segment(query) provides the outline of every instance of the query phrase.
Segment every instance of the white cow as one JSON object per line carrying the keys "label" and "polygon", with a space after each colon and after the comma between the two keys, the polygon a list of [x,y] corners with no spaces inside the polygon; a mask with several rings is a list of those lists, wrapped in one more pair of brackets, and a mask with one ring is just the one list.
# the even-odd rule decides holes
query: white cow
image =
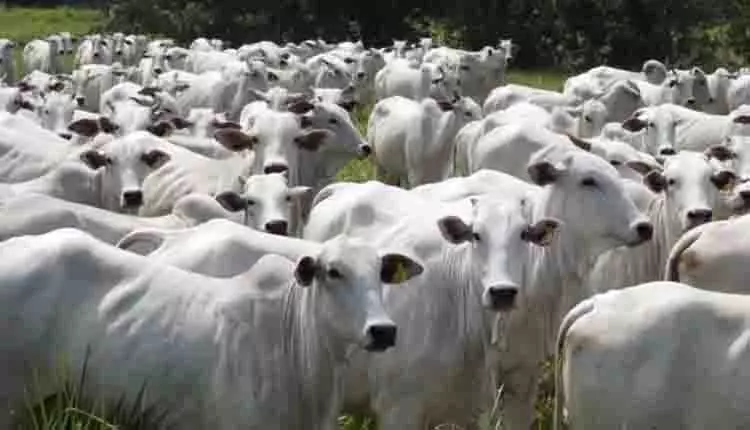
{"label": "white cow", "polygon": [[623,129],[632,132],[643,132],[642,150],[653,155],[670,155],[682,150],[689,150],[702,152],[712,146],[720,144],[728,132],[732,121],[728,115],[715,115],[699,112],[680,106],[672,104],[665,104],[658,106],[648,107],[637,110],[632,116],[623,122]]}
{"label": "white cow", "polygon": [[43,72],[55,74],[62,73],[62,65],[60,57],[65,54],[59,36],[50,36],[44,40],[35,39],[26,44],[23,51],[23,59],[26,73],[36,70]]}
{"label": "white cow", "polygon": [[712,428],[724,430],[750,427],[750,418],[747,414],[748,353],[747,347],[750,300],[746,295],[723,294],[696,289],[687,285],[669,282],[652,282],[617,291],[611,291],[585,300],[568,313],[561,327],[557,344],[558,358],[557,372],[556,421],[560,429],[563,408],[567,410],[568,427],[576,430],[637,428],[694,430]]}
{"label": "white cow", "polygon": [[280,173],[258,175],[251,175],[247,179],[241,178],[242,191],[240,193],[233,191],[226,191],[215,196],[219,203],[226,209],[232,212],[242,211],[244,215],[244,223],[254,229],[265,231],[272,234],[297,236],[301,234],[303,206],[308,206],[311,199],[311,188],[304,186],[290,187],[285,176]]}
{"label": "white cow", "polygon": [[74,136],[68,127],[73,121],[74,112],[79,105],[75,100],[75,94],[67,94],[60,91],[52,90],[42,93],[42,103],[37,110],[41,126],[56,133],[63,138],[69,140]]}
{"label": "white cow", "polygon": [[74,60],[74,66],[77,67],[89,64],[112,64],[113,56],[112,48],[107,40],[100,35],[92,35],[85,38],[78,46]]}
{"label": "white cow", "polygon": [[398,96],[380,100],[373,109],[368,122],[367,139],[373,146],[376,165],[382,174],[396,176],[390,182],[406,182],[412,187],[431,182],[436,182],[447,178],[451,173],[453,165],[453,140],[460,128],[470,121],[481,119],[481,109],[472,99],[464,97],[453,103],[438,102],[430,98],[417,101]]}
{"label": "white cow", "polygon": [[637,248],[613,250],[599,257],[588,281],[593,294],[607,289],[618,289],[642,283],[664,279],[664,264],[672,247],[683,233],[704,223],[711,222],[714,217],[714,210],[721,209],[720,191],[732,185],[735,174],[729,171],[717,169],[704,154],[690,151],[682,151],[666,159],[663,171],[653,170],[644,176],[644,182],[657,195],[652,198],[645,212],[649,215],[655,228],[654,237],[650,242]]}
{"label": "white cow", "polygon": [[4,82],[6,84],[11,84],[15,82],[16,76],[14,52],[16,45],[14,42],[7,39],[0,39],[0,82]]}
{"label": "white cow", "polygon": [[[41,399],[62,389],[67,381],[86,381],[77,388],[83,396],[121,403],[128,408],[160,408],[163,425],[185,429],[247,429],[334,428],[337,411],[337,378],[349,348],[357,347],[380,352],[394,345],[397,327],[383,310],[381,281],[395,282],[405,266],[422,270],[418,263],[400,254],[383,253],[360,241],[341,237],[319,246],[315,253],[302,256],[296,263],[279,256],[266,256],[240,277],[218,280],[154,262],[147,258],[122,251],[75,230],[63,229],[40,236],[28,236],[3,242],[0,251],[6,257],[0,262],[2,311],[12,322],[2,327],[9,342],[1,360],[7,372],[0,390],[3,427],[11,427],[14,411],[20,411],[28,400],[29,386],[33,383]],[[203,388],[180,390],[177,401],[175,389],[186,384]],[[37,335],[28,330],[34,320],[43,334]],[[66,378],[54,373],[63,366]]]}
{"label": "white cow", "polygon": [[73,54],[76,38],[69,32],[65,31],[65,32],[58,33],[62,40],[62,45],[64,49],[66,54]]}
{"label": "white cow", "polygon": [[88,64],[82,66],[74,71],[72,75],[75,89],[75,98],[80,107],[90,112],[99,112],[101,107],[101,98],[104,93],[119,83],[126,74],[126,70],[118,65]]}
{"label": "white cow", "polygon": [[682,236],[672,249],[665,270],[665,280],[688,283],[698,288],[715,291],[729,293],[747,294],[747,256],[750,251],[747,246],[747,229],[750,224],[750,217],[745,215],[731,219],[707,224],[693,230]]}
{"label": "white cow", "polygon": [[72,202],[41,194],[27,194],[3,199],[0,211],[0,241],[18,236],[43,234],[61,228],[75,228],[86,232],[107,243],[115,244],[128,233],[140,228],[154,228],[177,229],[191,227],[214,218],[230,218],[231,214],[223,209],[216,200],[208,196],[198,194],[188,195],[178,200],[170,214],[159,217],[144,217],[115,213],[108,210]]}
{"label": "white cow", "polygon": [[455,82],[447,76],[443,70],[433,65],[425,64],[414,67],[405,60],[399,59],[389,63],[375,74],[375,95],[378,100],[393,96],[400,96],[419,101],[425,98],[430,97],[442,100],[447,99],[454,99],[458,90],[455,86]]}
{"label": "white cow", "polygon": [[625,80],[646,81],[655,85],[660,85],[667,78],[668,72],[666,66],[662,63],[656,60],[647,60],[643,65],[641,72],[634,72],[607,66],[599,66],[591,69],[581,74],[573,76],[567,79],[564,85],[563,93],[583,99],[587,99],[592,97],[607,88],[615,82]]}
{"label": "white cow", "polygon": [[101,194],[99,188],[99,176],[89,168],[75,160],[73,161],[64,161],[53,169],[39,177],[27,181],[8,184],[0,184],[0,198],[4,199],[10,197],[25,195],[32,193],[46,195],[71,202],[94,206],[100,206]]}

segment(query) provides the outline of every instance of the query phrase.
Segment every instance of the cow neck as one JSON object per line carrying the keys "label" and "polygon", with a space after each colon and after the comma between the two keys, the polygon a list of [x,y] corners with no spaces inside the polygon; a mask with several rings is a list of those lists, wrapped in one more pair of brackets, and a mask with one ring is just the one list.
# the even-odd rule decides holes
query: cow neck
{"label": "cow neck", "polygon": [[[321,320],[323,308],[316,286],[302,287],[293,282],[268,293],[247,292],[236,293],[241,289],[247,290],[247,285],[234,285],[234,293],[227,292],[232,297],[226,309],[222,311],[224,332],[219,335],[224,371],[221,376],[223,383],[234,387],[233,393],[242,393],[243,403],[240,408],[256,407],[250,422],[260,423],[272,430],[311,428],[323,428],[322,423],[332,417],[330,411],[336,410],[339,395],[336,367],[342,367],[347,345],[334,339],[329,327],[324,327]],[[249,423],[238,423],[245,427]]]}

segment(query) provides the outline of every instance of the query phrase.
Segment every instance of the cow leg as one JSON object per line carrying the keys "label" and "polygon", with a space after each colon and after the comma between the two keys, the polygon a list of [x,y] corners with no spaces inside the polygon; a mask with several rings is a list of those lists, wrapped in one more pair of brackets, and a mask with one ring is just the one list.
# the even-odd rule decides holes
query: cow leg
{"label": "cow leg", "polygon": [[515,369],[504,378],[503,385],[503,416],[504,428],[511,430],[530,430],[533,421],[536,396],[538,389],[538,380],[541,376],[541,369],[537,367],[535,368],[525,368]]}

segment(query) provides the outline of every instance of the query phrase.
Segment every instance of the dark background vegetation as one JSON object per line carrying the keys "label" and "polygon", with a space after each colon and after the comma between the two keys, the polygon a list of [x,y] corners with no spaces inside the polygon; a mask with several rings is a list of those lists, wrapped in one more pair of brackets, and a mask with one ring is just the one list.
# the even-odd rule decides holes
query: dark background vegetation
{"label": "dark background vegetation", "polygon": [[379,45],[390,44],[393,37],[414,39],[419,36],[431,35],[443,41],[475,49],[510,37],[521,47],[514,62],[518,67],[529,68],[553,67],[572,69],[603,63],[636,68],[647,58],[658,58],[673,66],[699,64],[710,70],[717,65],[739,66],[750,49],[750,0],[113,0],[109,1],[51,0],[10,0],[7,5],[44,6],[80,4],[105,9],[106,29],[164,35],[185,42],[199,35],[210,35],[228,40],[236,44],[263,39],[290,41],[319,37],[331,40],[361,37],[366,43]]}

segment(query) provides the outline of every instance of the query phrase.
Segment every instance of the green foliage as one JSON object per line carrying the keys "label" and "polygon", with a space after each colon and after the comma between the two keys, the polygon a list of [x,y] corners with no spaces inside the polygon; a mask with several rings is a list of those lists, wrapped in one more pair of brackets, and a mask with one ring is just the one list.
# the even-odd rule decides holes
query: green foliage
{"label": "green foliage", "polygon": [[97,30],[104,23],[104,14],[99,11],[91,9],[77,9],[63,7],[46,9],[11,7],[0,7],[0,37],[11,39],[19,43],[25,43],[35,38],[44,37],[50,34],[63,31],[67,31],[74,35],[83,35]]}

